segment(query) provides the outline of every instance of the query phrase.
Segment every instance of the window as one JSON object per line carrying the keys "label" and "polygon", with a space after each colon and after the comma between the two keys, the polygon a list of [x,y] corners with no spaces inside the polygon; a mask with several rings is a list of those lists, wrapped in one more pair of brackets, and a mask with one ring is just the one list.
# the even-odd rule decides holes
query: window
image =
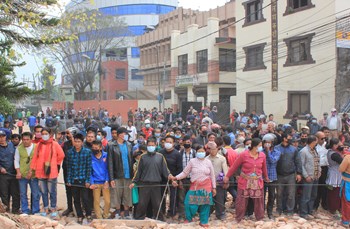
{"label": "window", "polygon": [[247,26],[253,24],[255,24],[261,22],[266,21],[266,19],[264,19],[262,12],[262,4],[263,0],[250,0],[242,3],[245,9],[245,22],[243,26]]}
{"label": "window", "polygon": [[264,65],[263,56],[263,51],[266,44],[267,43],[263,43],[261,44],[255,45],[243,48],[245,52],[246,58],[246,63],[244,68],[243,71],[258,70],[262,69],[266,69],[266,66]]}
{"label": "window", "polygon": [[203,73],[208,71],[208,55],[207,50],[200,50],[202,51],[197,51],[197,73]]}
{"label": "window", "polygon": [[316,6],[312,4],[312,0],[287,0],[287,7],[285,12],[284,15],[292,14],[293,13],[308,9],[315,7]]}
{"label": "window", "polygon": [[178,56],[178,75],[187,75],[188,71],[188,56],[189,55],[186,54]]}
{"label": "window", "polygon": [[256,111],[257,114],[262,114],[263,112],[263,92],[249,92],[247,93],[246,94],[246,111],[247,113],[251,113],[252,111]]}
{"label": "window", "polygon": [[225,71],[232,72],[236,71],[236,51],[232,49],[219,49],[219,70],[221,71]]}
{"label": "window", "polygon": [[106,50],[106,57],[114,57],[120,59],[126,59],[127,57],[127,48],[118,48],[116,49],[110,49]]}
{"label": "window", "polygon": [[140,49],[137,47],[132,47],[131,50],[131,57],[134,58],[139,58],[140,56]]}
{"label": "window", "polygon": [[144,76],[143,75],[139,75],[139,69],[131,69],[131,79],[134,80],[143,80],[144,78]]}
{"label": "window", "polygon": [[288,50],[288,54],[286,62],[284,65],[285,67],[298,65],[311,64],[315,63],[315,62],[312,57],[311,52],[311,41],[315,33],[311,34],[299,37],[295,37],[289,38],[284,40],[287,46]]}
{"label": "window", "polygon": [[122,69],[116,69],[116,79],[119,80],[124,80],[126,76],[126,71],[123,67]]}
{"label": "window", "polygon": [[289,91],[288,94],[288,108],[287,115],[285,115],[289,117],[293,114],[304,115],[310,113],[310,91]]}

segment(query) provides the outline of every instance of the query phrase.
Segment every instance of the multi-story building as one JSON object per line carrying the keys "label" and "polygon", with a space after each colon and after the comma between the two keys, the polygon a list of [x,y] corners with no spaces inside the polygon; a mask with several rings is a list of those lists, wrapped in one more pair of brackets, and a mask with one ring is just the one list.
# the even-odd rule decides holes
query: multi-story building
{"label": "multi-story building", "polygon": [[[111,16],[115,16],[124,21],[127,26],[127,35],[123,35],[123,42],[116,47],[108,47],[102,50],[87,50],[84,54],[92,58],[101,52],[102,69],[101,86],[101,91],[102,99],[115,99],[119,97],[121,91],[133,91],[143,88],[143,76],[139,74],[140,58],[140,52],[135,43],[135,37],[143,34],[149,29],[158,24],[159,16],[175,10],[178,4],[176,0],[101,0],[97,1],[81,0],[74,0],[66,6],[66,11],[73,11],[79,9],[85,9],[98,10],[104,15]],[[79,36],[79,41],[84,42],[88,41],[83,36]],[[120,39],[120,34],[115,33],[115,39]],[[100,87],[96,85],[96,91]],[[94,52],[91,56],[90,51]],[[97,74],[98,69],[95,71]]]}
{"label": "multi-story building", "polygon": [[[338,1],[310,0],[237,0],[236,8],[237,22],[236,26],[237,42],[237,71],[236,75],[237,95],[233,97],[231,107],[239,111],[250,112],[254,110],[258,113],[273,113],[278,120],[289,119],[296,112],[301,119],[307,114],[311,113],[317,117],[321,116],[324,111],[328,111],[336,105],[337,96],[335,92],[341,86],[336,84],[337,72],[337,51],[335,43],[336,24],[341,23],[343,19],[336,18]],[[337,94],[344,94],[345,90]]]}
{"label": "multi-story building", "polygon": [[230,96],[235,95],[235,37],[236,33],[235,28],[235,1],[230,1],[223,6],[207,11],[196,11],[180,8],[165,15],[160,16],[160,20],[158,26],[153,30],[137,38],[137,45],[139,46],[141,55],[141,72],[144,76],[144,88],[151,91],[156,95],[161,95],[166,99],[170,99],[172,107],[181,109],[182,102],[201,102],[205,105],[220,102],[226,102],[229,106]]}

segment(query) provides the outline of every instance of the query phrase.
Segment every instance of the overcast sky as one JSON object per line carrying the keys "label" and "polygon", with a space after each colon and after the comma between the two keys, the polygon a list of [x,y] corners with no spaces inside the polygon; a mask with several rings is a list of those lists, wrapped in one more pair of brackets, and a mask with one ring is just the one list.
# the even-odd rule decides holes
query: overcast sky
{"label": "overcast sky", "polygon": [[[29,54],[24,53],[23,56],[24,60],[27,64],[25,66],[14,69],[17,76],[17,81],[22,81],[22,78],[25,74],[25,77],[31,81],[32,81],[32,74],[35,74],[39,72],[39,68],[42,67],[42,60],[41,62],[42,57],[35,56],[32,52],[29,52]],[[179,6],[186,8],[189,8],[203,11],[215,8],[218,6],[221,6],[230,0],[217,0],[213,1],[205,0],[179,0]],[[56,82],[56,84],[60,83],[60,76],[62,71],[60,66],[58,63],[56,66],[55,64],[57,77]],[[71,1],[67,0],[59,0],[60,4],[63,6],[69,2]]]}

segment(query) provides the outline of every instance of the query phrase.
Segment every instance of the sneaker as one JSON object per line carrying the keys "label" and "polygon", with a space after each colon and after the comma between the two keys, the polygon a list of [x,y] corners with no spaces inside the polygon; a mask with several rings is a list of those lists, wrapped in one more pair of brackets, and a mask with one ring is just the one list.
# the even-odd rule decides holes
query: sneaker
{"label": "sneaker", "polygon": [[120,213],[119,215],[118,213],[116,214],[115,215],[114,219],[121,219]]}
{"label": "sneaker", "polygon": [[67,210],[63,211],[62,216],[67,216],[71,213],[73,213],[73,210],[69,209],[65,209]]}
{"label": "sneaker", "polygon": [[59,218],[58,213],[56,210],[54,213],[53,211],[50,215],[51,218],[55,220],[57,220]]}
{"label": "sneaker", "polygon": [[132,217],[129,215],[123,217],[125,218],[123,219],[128,220],[132,220]]}
{"label": "sneaker", "polygon": [[87,219],[87,223],[90,224],[92,221],[92,217],[91,216],[87,216],[86,219]]}
{"label": "sneaker", "polygon": [[81,225],[83,224],[83,219],[84,218],[80,217],[77,219],[77,223]]}

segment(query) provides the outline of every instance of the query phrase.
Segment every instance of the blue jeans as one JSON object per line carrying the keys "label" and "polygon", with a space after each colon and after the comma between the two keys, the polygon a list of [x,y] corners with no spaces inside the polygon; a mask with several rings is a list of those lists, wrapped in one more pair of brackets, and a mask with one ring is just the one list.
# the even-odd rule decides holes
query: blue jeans
{"label": "blue jeans", "polygon": [[44,207],[44,208],[46,211],[49,207],[49,194],[50,196],[50,208],[51,210],[55,210],[56,209],[57,201],[57,178],[53,179],[39,179],[39,183],[40,193],[41,191]]}
{"label": "blue jeans", "polygon": [[317,197],[317,193],[318,185],[317,187],[318,181],[319,180],[314,180],[309,183],[304,179],[304,185],[302,190],[302,194],[300,204],[300,216],[304,217],[309,214],[311,214],[313,213],[314,203]]}
{"label": "blue jeans", "polygon": [[23,213],[27,214],[31,213],[30,212],[28,205],[28,199],[27,195],[28,183],[29,185],[31,190],[32,198],[32,204],[31,209],[33,214],[40,212],[40,205],[39,207],[40,196],[38,183],[38,179],[35,178],[31,179],[27,179],[23,178],[19,180],[20,193],[21,205],[21,209]]}

